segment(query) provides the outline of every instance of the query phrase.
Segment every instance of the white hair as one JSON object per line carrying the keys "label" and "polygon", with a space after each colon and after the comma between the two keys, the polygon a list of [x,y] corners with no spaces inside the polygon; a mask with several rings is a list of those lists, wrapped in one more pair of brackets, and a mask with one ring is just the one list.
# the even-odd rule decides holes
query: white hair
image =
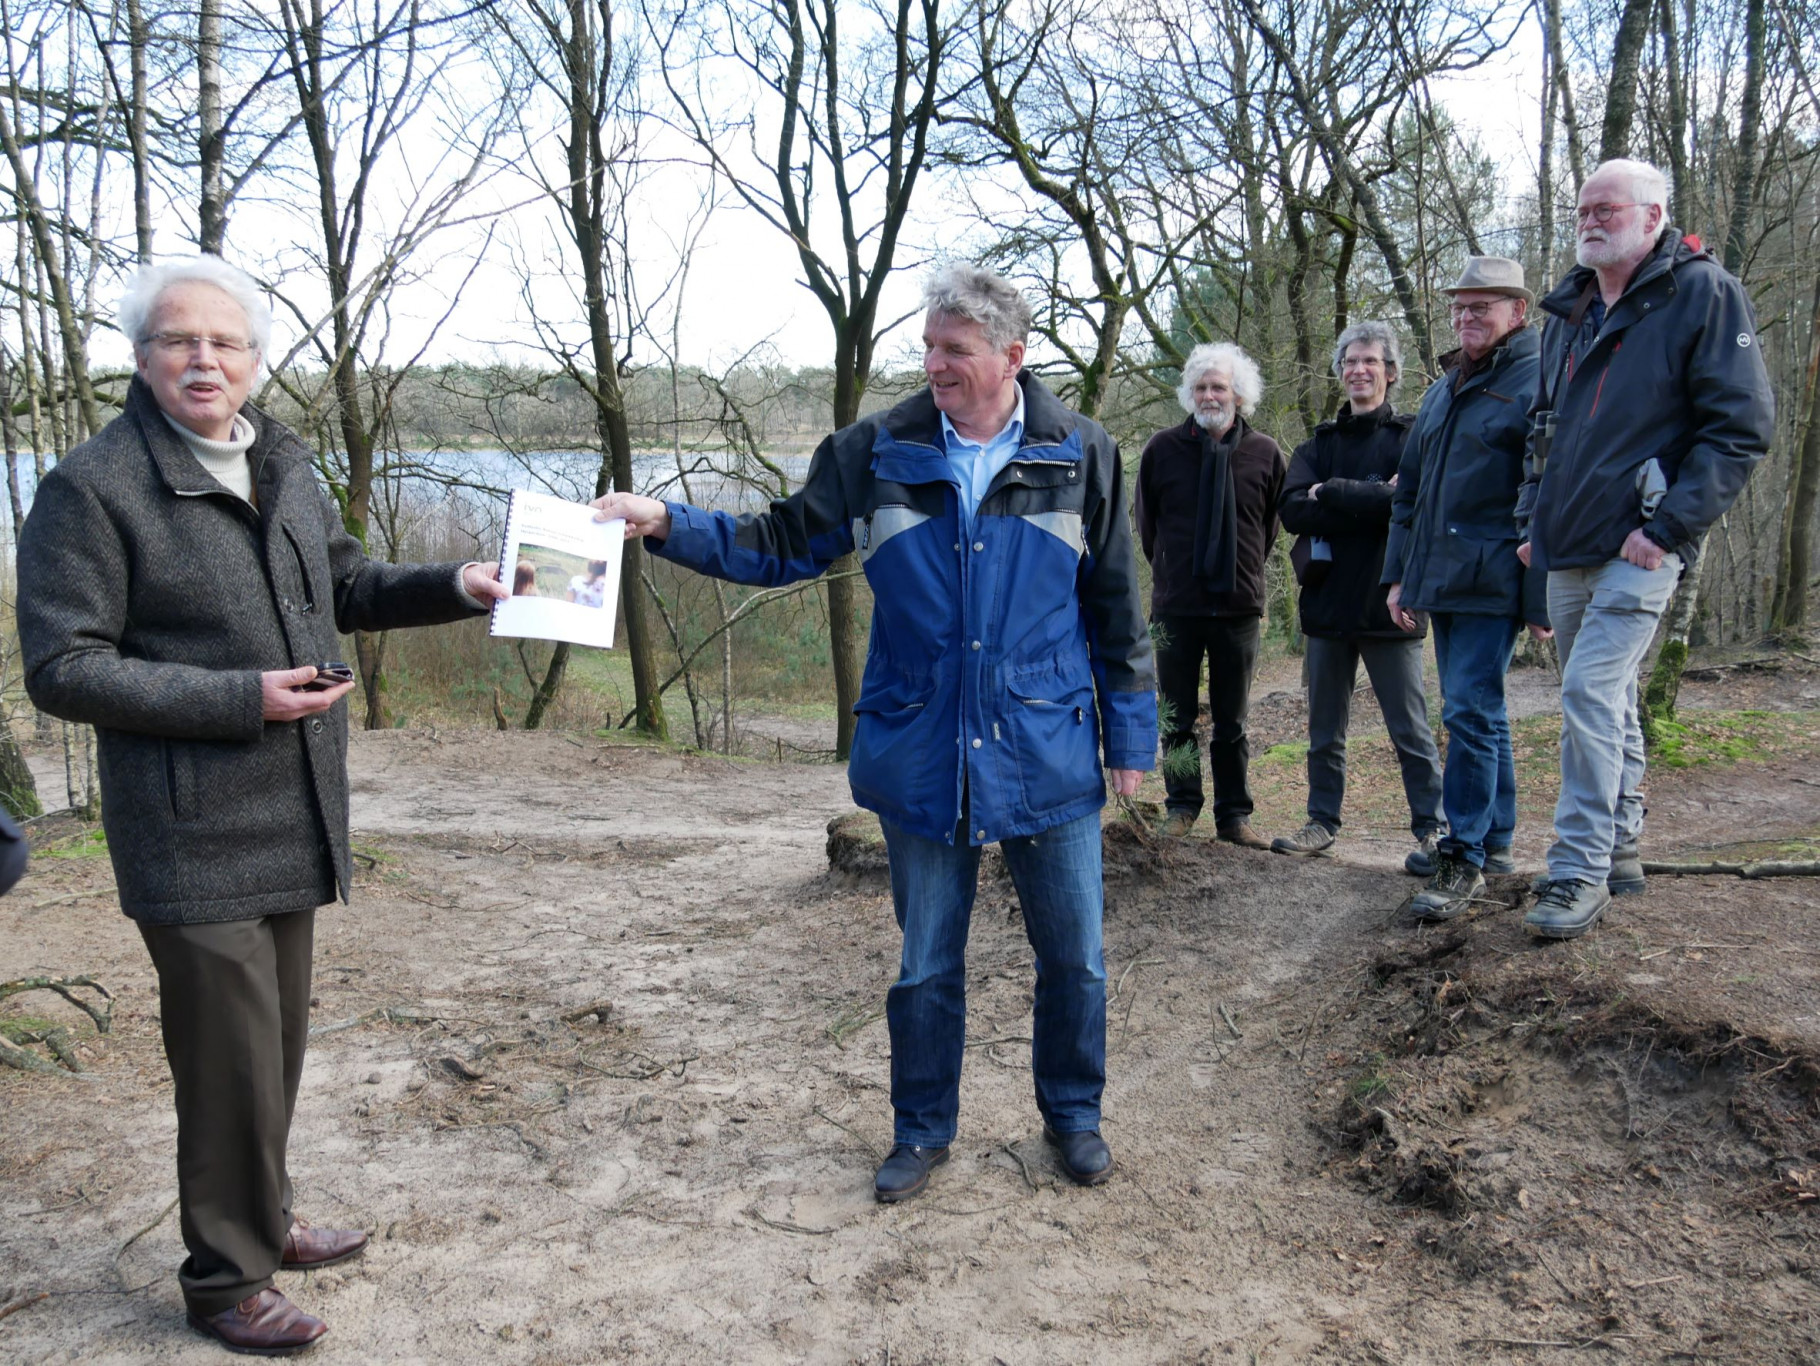
{"label": "white hair", "polygon": [[1197,344],[1183,362],[1177,397],[1184,410],[1192,415],[1195,411],[1193,388],[1207,372],[1217,370],[1226,374],[1236,397],[1238,412],[1249,418],[1263,395],[1263,383],[1260,369],[1250,356],[1234,342]]}
{"label": "white hair", "polygon": [[1652,164],[1627,158],[1617,158],[1598,164],[1588,179],[1609,172],[1617,172],[1629,184],[1633,202],[1645,206],[1656,205],[1662,212],[1662,222],[1667,223],[1669,206],[1669,182],[1663,171]]}
{"label": "white hair", "polygon": [[133,276],[117,309],[117,321],[122,333],[138,348],[149,342],[159,300],[167,290],[184,283],[203,283],[219,289],[239,305],[245,316],[250,340],[262,359],[267,352],[271,340],[272,316],[264,291],[244,272],[216,256],[206,254],[144,266]]}
{"label": "white hair", "polygon": [[991,350],[1003,353],[1011,344],[1025,342],[1033,321],[1033,311],[1024,296],[1008,279],[984,268],[965,262],[951,264],[938,270],[925,284],[922,303],[927,312],[980,323]]}

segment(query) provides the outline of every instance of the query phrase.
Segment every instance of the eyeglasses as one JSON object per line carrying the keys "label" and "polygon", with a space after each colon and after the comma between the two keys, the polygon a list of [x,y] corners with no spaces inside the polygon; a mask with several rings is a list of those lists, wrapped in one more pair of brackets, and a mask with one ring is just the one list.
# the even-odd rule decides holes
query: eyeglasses
{"label": "eyeglasses", "polygon": [[1383,369],[1386,361],[1376,356],[1348,356],[1342,360],[1341,365],[1342,370],[1348,370],[1356,368],[1375,369]]}
{"label": "eyeglasses", "polygon": [[1494,308],[1504,300],[1482,301],[1467,304],[1454,303],[1449,306],[1448,313],[1451,320],[1457,324],[1469,318],[1475,321],[1483,321],[1489,317]]}
{"label": "eyeglasses", "polygon": [[1598,203],[1586,206],[1576,206],[1573,212],[1577,223],[1584,224],[1589,218],[1600,225],[1606,225],[1620,210],[1639,206],[1634,203]]}
{"label": "eyeglasses", "polygon": [[247,339],[167,332],[151,334],[146,340],[168,354],[196,354],[205,343],[215,352],[224,356],[237,358],[254,350],[254,343]]}

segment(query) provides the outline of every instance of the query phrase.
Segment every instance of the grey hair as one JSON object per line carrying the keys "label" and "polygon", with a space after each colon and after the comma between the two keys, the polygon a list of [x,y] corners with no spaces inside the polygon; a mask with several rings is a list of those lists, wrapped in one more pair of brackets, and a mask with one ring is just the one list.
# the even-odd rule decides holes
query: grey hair
{"label": "grey hair", "polygon": [[250,339],[262,359],[267,352],[271,340],[272,316],[264,291],[244,272],[216,256],[206,254],[142,267],[132,278],[116,312],[120,331],[138,348],[148,342],[159,300],[168,289],[184,283],[203,283],[219,289],[240,306],[246,319]]}
{"label": "grey hair", "polygon": [[925,311],[981,324],[987,343],[995,352],[1005,352],[1012,344],[1025,342],[1033,322],[1033,310],[1023,294],[1005,277],[979,266],[964,262],[951,264],[937,270],[925,283],[922,300]]}
{"label": "grey hair", "polygon": [[1345,329],[1336,341],[1333,353],[1332,370],[1336,378],[1343,378],[1343,363],[1347,349],[1355,343],[1377,343],[1380,347],[1387,366],[1388,396],[1394,396],[1400,384],[1402,369],[1402,353],[1397,332],[1388,324],[1378,320],[1366,320],[1352,325]]}
{"label": "grey hair", "polygon": [[1183,362],[1180,383],[1177,389],[1178,402],[1191,415],[1195,410],[1193,387],[1210,370],[1223,370],[1228,376],[1236,398],[1239,414],[1250,417],[1263,395],[1262,373],[1254,360],[1238,345],[1229,342],[1201,344],[1193,348]]}
{"label": "grey hair", "polygon": [[1653,205],[1662,210],[1662,223],[1667,224],[1669,207],[1669,182],[1663,171],[1651,163],[1625,158],[1616,158],[1599,164],[1588,179],[1608,171],[1616,171],[1628,181],[1634,202],[1643,205]]}

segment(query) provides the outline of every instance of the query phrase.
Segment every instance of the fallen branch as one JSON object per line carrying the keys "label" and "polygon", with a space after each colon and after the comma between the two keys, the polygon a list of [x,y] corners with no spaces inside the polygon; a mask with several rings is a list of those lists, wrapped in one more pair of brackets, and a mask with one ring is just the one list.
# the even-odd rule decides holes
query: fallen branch
{"label": "fallen branch", "polygon": [[84,1074],[68,1070],[25,1049],[15,1047],[0,1039],[0,1063],[23,1071],[46,1073],[61,1076],[79,1076],[85,1080],[90,1079]]}
{"label": "fallen branch", "polygon": [[1820,876],[1820,860],[1782,861],[1772,859],[1746,862],[1726,861],[1684,862],[1645,861],[1642,865],[1645,874],[1678,875],[1733,875],[1749,879]]}
{"label": "fallen branch", "polygon": [[[41,990],[53,991],[87,1014],[95,1024],[98,1032],[106,1034],[110,1031],[113,1000],[110,992],[87,975],[70,978],[31,977],[0,983],[0,999],[28,991]],[[77,988],[84,988],[98,993],[106,1004],[100,1008],[90,1004],[75,994]]]}
{"label": "fallen branch", "polygon": [[50,1292],[39,1292],[38,1294],[26,1297],[0,1309],[0,1320],[31,1306],[50,1297]]}

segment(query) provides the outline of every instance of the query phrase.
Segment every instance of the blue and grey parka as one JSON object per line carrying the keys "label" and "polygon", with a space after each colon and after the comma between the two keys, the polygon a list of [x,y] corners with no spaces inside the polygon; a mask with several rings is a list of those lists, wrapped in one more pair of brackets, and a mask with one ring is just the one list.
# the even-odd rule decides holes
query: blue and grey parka
{"label": "blue and grey parka", "polygon": [[1157,738],[1152,651],[1142,612],[1117,446],[1098,423],[1068,410],[1026,371],[1023,445],[990,485],[970,530],[961,517],[956,479],[946,455],[938,412],[927,389],[822,441],[801,489],[763,514],[729,515],[671,502],[668,539],[646,541],[652,552],[706,574],[743,583],[777,585],[821,574],[842,554],[857,550],[876,602],[848,772],[856,803],[909,832],[952,843],[966,790],[970,819],[965,834],[973,845],[1032,834],[1100,809],[1105,799],[1100,750],[1107,768],[1154,768]]}

